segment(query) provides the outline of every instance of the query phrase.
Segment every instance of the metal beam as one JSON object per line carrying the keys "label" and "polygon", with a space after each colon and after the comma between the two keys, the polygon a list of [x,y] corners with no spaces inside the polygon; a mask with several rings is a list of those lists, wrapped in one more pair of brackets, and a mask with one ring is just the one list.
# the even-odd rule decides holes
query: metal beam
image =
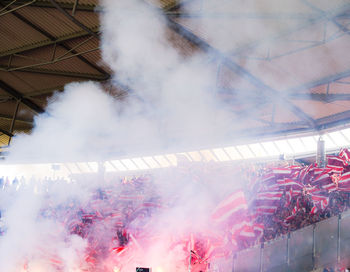
{"label": "metal beam", "polygon": [[[14,11],[11,14],[35,30],[49,39],[51,40],[49,41],[55,42],[55,45],[57,45],[57,39],[44,29],[36,25],[32,22],[23,16]],[[94,64],[90,62],[82,56],[78,55],[77,57],[85,63],[87,64],[96,70],[104,74],[107,74],[104,70]],[[60,45],[68,51],[72,52],[72,54],[76,54],[78,53],[74,50],[73,50],[67,46],[62,42]],[[6,6],[4,8],[5,10],[8,9]],[[3,6],[1,3],[0,6]]]}
{"label": "metal beam", "polygon": [[350,30],[348,28],[337,22],[336,17],[338,17],[339,16],[331,17],[329,16],[326,11],[323,10],[317,7],[311,3],[307,0],[301,0],[302,3],[310,8],[314,10],[320,14],[326,17],[327,18],[332,22],[343,32],[347,34],[350,34],[349,32]]}
{"label": "metal beam", "polygon": [[[5,120],[10,122],[12,121],[12,117],[8,115],[6,115],[0,114],[0,119]],[[16,122],[26,124],[32,126],[33,126],[33,122],[20,119],[19,120],[17,117]]]}
{"label": "metal beam", "polygon": [[82,23],[74,17],[72,16],[64,9],[54,0],[49,0],[54,7],[55,7],[64,15],[71,21],[85,31],[91,35],[99,39],[99,36],[89,28]]}
{"label": "metal beam", "polygon": [[[90,36],[91,35],[86,33],[82,31],[81,32],[71,33],[73,34],[63,36],[56,39],[57,40],[52,40],[48,39],[32,44],[28,44],[24,46],[17,48],[11,49],[6,51],[0,52],[0,57],[10,56],[11,55],[25,52],[30,50],[42,48],[47,46],[56,44],[60,44],[64,42],[79,38],[86,37]],[[98,36],[99,28],[100,27],[96,27],[91,30],[94,31]]]}
{"label": "metal beam", "polygon": [[[101,11],[101,7],[93,5],[79,4],[78,3],[75,10],[77,11],[90,12],[99,12]],[[38,0],[28,6],[31,7],[50,8],[56,8],[56,7],[52,5],[53,4],[47,1],[42,1]],[[60,6],[64,9],[72,10],[74,6],[74,3],[60,2]],[[16,2],[11,4],[11,5],[15,6],[19,6],[27,3],[29,1],[21,0],[17,0]],[[11,0],[5,0],[1,1],[4,5],[8,5],[13,1]]]}
{"label": "metal beam", "polygon": [[167,17],[168,25],[172,30],[176,32],[189,41],[203,50],[223,60],[223,64],[225,65],[237,74],[243,77],[256,87],[267,95],[273,97],[277,102],[281,102],[286,108],[292,112],[302,120],[307,122],[311,126],[309,127],[315,128],[316,126],[315,120],[308,115],[299,108],[292,103],[282,94],[268,86],[258,78],[252,74],[247,70],[227,57],[217,49],[215,48],[180,24]]}
{"label": "metal beam", "polygon": [[42,108],[30,100],[26,98],[19,92],[12,87],[6,83],[4,81],[0,80],[0,88],[4,90],[7,93],[18,100],[22,101],[20,102],[22,103],[37,113],[42,113],[45,111]]}
{"label": "metal beam", "polygon": [[[106,76],[105,77],[107,80],[110,76],[109,74],[100,67],[95,64],[91,62],[81,55],[79,55],[77,51],[73,50],[68,46],[63,43],[61,43],[60,46],[64,48],[66,50],[70,52],[74,55],[77,55],[78,60],[79,59],[97,71]],[[43,29],[36,25],[31,22],[22,16],[18,14],[15,14],[19,19],[26,23],[40,33],[44,35],[50,39],[50,40],[54,41],[57,39],[51,35]]]}
{"label": "metal beam", "polygon": [[[49,41],[55,42],[55,47],[57,44],[57,39],[45,30],[42,28],[36,25],[32,22],[23,16],[15,12],[12,12],[13,15],[20,20],[41,34],[45,36],[51,40]],[[78,60],[79,59],[91,67],[104,75],[105,75],[106,80],[107,79],[111,76],[101,68],[87,60],[87,59],[80,55],[77,52],[66,45],[62,43],[63,44],[60,44],[65,50],[70,51],[73,55],[77,55]]]}
{"label": "metal beam", "polygon": [[[30,92],[26,92],[25,95],[22,96],[25,98],[29,98],[27,99],[33,98],[38,96],[49,95],[55,92],[59,92],[63,91],[64,87],[63,85],[61,86],[57,86],[49,88],[39,90]],[[10,99],[14,97],[6,95],[2,95],[1,94],[0,99]],[[8,117],[0,114],[0,118],[5,119],[3,118],[7,118]]]}
{"label": "metal beam", "polygon": [[[17,117],[18,112],[20,104],[20,100],[17,100],[16,107],[15,105],[15,110],[11,121],[10,128],[10,133],[13,134],[15,124]],[[13,137],[9,137],[8,143],[8,147],[10,145],[12,138]]]}
{"label": "metal beam", "polygon": [[72,16],[75,16],[75,14],[78,4],[79,0],[75,0],[73,5],[72,12]]}
{"label": "metal beam", "polygon": [[311,100],[329,103],[331,102],[338,101],[350,101],[350,93],[346,94],[338,94],[340,93],[335,94],[317,93],[296,93],[292,94],[288,94],[288,96],[290,99],[299,100]]}
{"label": "metal beam", "polygon": [[6,10],[6,11],[0,13],[0,17],[6,15],[6,14],[14,12],[14,11],[25,7],[35,2],[37,0],[33,0],[30,2],[28,2],[22,5],[16,7],[12,9],[8,8],[10,9],[7,9],[7,6],[10,6],[8,5],[3,9]]}
{"label": "metal beam", "polygon": [[181,9],[182,6],[195,1],[199,1],[197,0],[175,0],[163,8],[166,12],[171,12],[176,11],[180,9]]}
{"label": "metal beam", "polygon": [[[78,57],[76,56],[87,54],[96,51],[101,50],[99,49],[101,48],[97,47],[86,51],[80,52],[76,54],[73,54],[66,56],[67,54],[61,56],[53,59],[53,60],[44,61],[30,64],[16,67],[12,66],[5,69],[1,69],[2,71],[9,72],[19,70],[23,70],[23,69],[36,67],[43,66],[51,64],[55,64],[55,63],[67,60],[71,58]],[[19,56],[22,57],[32,59],[29,57],[23,56]]]}
{"label": "metal beam", "polygon": [[7,135],[7,136],[11,137],[15,136],[13,134],[1,128],[0,129],[0,133]]}
{"label": "metal beam", "polygon": [[350,115],[350,110],[328,116],[318,119],[317,120],[318,125],[319,129],[325,129],[335,127],[335,126],[344,125],[344,124],[349,125]]}
{"label": "metal beam", "polygon": [[[52,75],[57,76],[61,76],[74,78],[78,78],[92,80],[102,81],[106,80],[110,77],[109,76],[98,74],[80,73],[76,72],[64,71],[52,70],[37,68],[32,67],[30,68],[25,68],[17,67],[13,66],[14,72],[18,71],[19,72],[23,72],[34,73]],[[3,66],[0,65],[0,73],[2,68],[4,73],[5,72],[6,72],[7,67]]]}
{"label": "metal beam", "polygon": [[62,92],[64,90],[64,86],[55,86],[57,87],[48,88],[40,90],[34,91],[35,92],[25,93],[27,94],[23,97],[30,98],[36,97],[38,96],[49,95],[55,92]]}
{"label": "metal beam", "polygon": [[317,18],[316,14],[304,13],[257,13],[259,12],[251,13],[245,13],[223,12],[194,12],[172,11],[166,11],[165,14],[173,18],[184,18],[197,19],[206,18],[215,19],[213,18],[222,19],[241,19],[264,20],[307,20],[311,21]]}
{"label": "metal beam", "polygon": [[[324,15],[325,14],[320,14],[320,15],[316,17],[309,20],[305,23],[298,24],[297,26],[286,30],[279,33],[278,34],[271,37],[268,37],[265,39],[253,42],[254,43],[247,44],[234,50],[230,52],[229,56],[235,56],[239,55],[243,52],[256,48],[265,43],[274,41],[285,37],[290,35],[291,34],[304,29],[307,27],[311,26],[329,19],[329,18]],[[347,12],[346,10],[350,8],[350,4],[346,4],[332,11],[332,13],[328,16],[334,17],[343,16],[341,15]]]}
{"label": "metal beam", "polygon": [[[110,75],[100,67],[91,62],[82,56],[78,54],[78,52],[72,49],[66,45],[62,43],[61,46],[72,53],[73,54],[77,54],[77,57],[78,58],[85,63],[91,67],[104,75],[105,75],[105,79],[109,79]],[[15,16],[37,31],[43,35],[47,37],[52,41],[53,41],[57,40],[52,35],[43,29],[33,23],[24,17],[18,14],[14,14]],[[94,37],[99,39],[99,37],[98,33],[93,32],[92,33],[90,29],[86,30],[83,26],[83,29],[89,32]],[[72,21],[72,17],[74,20],[74,18],[64,11],[66,16],[68,16]],[[73,7],[74,10],[76,10],[77,2],[76,0]],[[62,12],[61,8],[59,10]]]}
{"label": "metal beam", "polygon": [[[274,101],[266,96],[264,96],[260,93],[256,92],[255,90],[241,89],[217,89],[218,95],[224,100],[230,102],[230,104],[241,104],[242,101],[247,101],[259,103],[269,103]],[[301,92],[289,93],[287,90],[287,95],[288,99],[297,100],[311,100],[324,102],[328,103],[336,101],[350,101],[350,93],[338,93],[334,94],[324,93],[299,93]]]}
{"label": "metal beam", "polygon": [[310,89],[313,88],[326,84],[331,83],[336,81],[350,76],[350,70],[346,70],[346,71],[339,73],[327,76],[317,80],[307,83],[294,87],[290,88],[284,92],[288,93],[292,93],[297,91]]}

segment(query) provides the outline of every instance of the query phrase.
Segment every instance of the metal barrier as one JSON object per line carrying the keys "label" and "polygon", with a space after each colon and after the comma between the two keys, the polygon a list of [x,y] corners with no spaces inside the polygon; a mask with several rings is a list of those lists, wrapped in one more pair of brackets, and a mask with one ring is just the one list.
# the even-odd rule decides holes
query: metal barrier
{"label": "metal barrier", "polygon": [[335,266],[350,267],[350,210],[340,215],[319,222],[301,229],[294,231],[289,234],[251,248],[239,252],[235,254],[232,271],[237,272],[266,272],[264,271],[292,272],[309,271],[330,266]]}

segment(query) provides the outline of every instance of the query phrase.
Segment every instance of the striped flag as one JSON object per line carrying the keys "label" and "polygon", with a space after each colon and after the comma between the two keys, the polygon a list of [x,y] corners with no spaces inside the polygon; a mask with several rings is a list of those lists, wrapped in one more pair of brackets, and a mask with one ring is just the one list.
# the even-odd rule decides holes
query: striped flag
{"label": "striped flag", "polygon": [[245,196],[243,191],[239,190],[231,194],[225,199],[219,203],[212,214],[212,219],[218,222],[222,222],[234,215],[243,212],[247,212],[248,208]]}
{"label": "striped flag", "polygon": [[286,186],[288,190],[289,189],[293,189],[291,190],[296,191],[298,190],[301,191],[304,187],[304,185],[303,184],[299,182],[288,178],[284,178],[284,179],[277,180],[277,183],[281,186]]}
{"label": "striped flag", "polygon": [[329,197],[323,195],[315,194],[311,194],[312,200],[314,204],[318,209],[323,210],[328,206],[329,202]]}
{"label": "striped flag", "polygon": [[264,206],[262,205],[256,208],[256,213],[258,214],[265,215],[263,214],[268,215],[274,214],[277,210],[278,207],[276,206]]}
{"label": "striped flag", "polygon": [[338,167],[343,167],[347,165],[347,163],[344,159],[339,156],[327,156],[327,161],[328,159],[327,167],[328,165]]}
{"label": "striped flag", "polygon": [[330,182],[332,183],[325,184],[321,186],[321,188],[328,191],[328,192],[332,192],[337,190],[338,189],[337,184],[334,183],[334,182]]}
{"label": "striped flag", "polygon": [[255,240],[256,239],[256,235],[252,223],[248,224],[246,224],[239,233],[239,236],[245,239],[251,240]]}
{"label": "striped flag", "polygon": [[348,173],[344,173],[338,180],[338,189],[341,191],[350,192],[350,172],[346,172]]}
{"label": "striped flag", "polygon": [[266,214],[273,213],[276,211],[279,206],[281,202],[281,199],[283,195],[283,191],[279,191],[275,192],[271,191],[273,192],[262,192],[258,193],[255,200],[255,204],[257,211],[257,212]]}
{"label": "striped flag", "polygon": [[272,172],[275,176],[280,175],[290,175],[292,173],[292,169],[290,167],[286,168],[284,167],[282,168],[272,168],[271,170]]}
{"label": "striped flag", "polygon": [[318,185],[329,184],[331,181],[332,183],[330,173],[331,170],[328,169],[323,171],[314,178],[311,182],[312,185]]}
{"label": "striped flag", "polygon": [[311,209],[310,214],[312,215],[316,214],[318,211],[317,207],[315,206]]}
{"label": "striped flag", "polygon": [[300,175],[299,177],[301,182],[305,184],[309,182],[310,177],[309,172],[313,170],[314,166],[314,164],[311,164],[307,167],[306,167],[300,171]]}
{"label": "striped flag", "polygon": [[350,151],[347,149],[342,149],[339,154],[339,157],[344,160],[345,165],[348,165],[350,161]]}

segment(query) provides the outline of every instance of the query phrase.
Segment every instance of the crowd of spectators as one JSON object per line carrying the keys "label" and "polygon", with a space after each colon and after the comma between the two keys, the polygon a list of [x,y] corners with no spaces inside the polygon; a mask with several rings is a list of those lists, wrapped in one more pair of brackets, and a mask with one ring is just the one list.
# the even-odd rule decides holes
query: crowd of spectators
{"label": "crowd of spectators", "polygon": [[249,203],[249,208],[247,212],[250,216],[251,226],[259,225],[263,230],[255,240],[247,239],[243,236],[238,236],[240,250],[258,243],[271,240],[277,237],[340,214],[350,208],[350,170],[349,166],[350,162],[350,152],[345,149],[340,152],[338,156],[328,156],[328,164],[323,168],[317,167],[316,162],[309,165],[273,165],[255,168],[248,178],[248,187],[245,192]]}
{"label": "crowd of spectators", "polygon": [[[283,165],[265,166],[260,169],[254,168],[244,175],[249,181],[246,188],[241,188],[245,199],[231,197],[232,201],[229,206],[239,199],[247,202],[247,207],[243,209],[245,225],[237,220],[230,225],[225,223],[228,227],[226,236],[223,240],[232,239],[230,249],[239,250],[264,242],[269,241],[277,237],[340,214],[350,208],[350,166],[350,151],[344,150],[338,155],[329,157],[328,164],[325,168],[319,168],[316,164],[306,165]],[[118,255],[126,248],[131,240],[144,232],[147,221],[156,211],[168,205],[159,196],[150,175],[143,175],[126,179],[121,179],[118,186],[105,186],[92,192],[87,202],[82,202],[75,199],[56,205],[50,198],[50,192],[52,188],[41,186],[41,194],[47,194],[47,203],[40,213],[43,218],[50,218],[66,226],[68,232],[79,236],[88,241],[88,250],[86,262],[94,265],[112,252]],[[197,246],[192,249],[193,260],[202,260],[205,256],[209,256],[205,247]],[[196,175],[195,183],[206,182],[205,174],[192,171],[190,175]],[[231,210],[226,210],[222,217],[229,215],[236,217],[234,205]],[[19,185],[24,182],[16,180],[11,183],[16,191]],[[0,186],[4,191],[9,182],[2,180]],[[5,231],[1,224],[1,212],[0,215],[0,235]],[[95,234],[98,231],[105,234],[108,230],[108,235]],[[52,182],[44,182],[44,184],[55,184]],[[236,227],[235,234],[231,231]],[[220,203],[219,208],[224,208]],[[201,240],[194,241],[198,244]],[[208,211],[209,215],[214,211]],[[209,238],[205,236],[204,241]],[[220,172],[221,177],[224,171]],[[105,236],[106,239],[99,239]]]}
{"label": "crowd of spectators", "polygon": [[[258,242],[271,240],[281,235],[285,235],[289,232],[294,231],[323,220],[340,214],[350,208],[349,202],[350,198],[349,193],[345,192],[333,191],[328,194],[329,200],[329,204],[322,210],[312,213],[312,209],[314,205],[311,195],[304,193],[292,199],[291,203],[286,206],[286,201],[284,197],[282,197],[279,205],[275,213],[271,215],[259,215],[255,222],[263,223],[265,228],[262,239]],[[295,211],[295,213],[292,218],[289,218],[297,204],[299,205],[299,209]]]}

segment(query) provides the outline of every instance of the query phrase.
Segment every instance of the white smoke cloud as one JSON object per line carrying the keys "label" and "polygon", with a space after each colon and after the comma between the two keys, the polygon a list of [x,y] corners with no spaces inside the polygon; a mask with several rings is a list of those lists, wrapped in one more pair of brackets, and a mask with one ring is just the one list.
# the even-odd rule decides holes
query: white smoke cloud
{"label": "white smoke cloud", "polygon": [[[216,80],[213,65],[209,64],[207,56],[203,55],[195,55],[190,58],[184,58],[170,42],[166,32],[166,20],[158,11],[141,1],[105,1],[106,11],[102,17],[103,30],[102,49],[104,60],[114,69],[116,78],[131,87],[137,97],[145,103],[146,111],[158,128],[161,138],[167,145],[173,141],[188,142],[194,143],[204,139],[219,139],[230,130],[230,115],[223,108],[216,96],[215,91]],[[123,11],[116,14],[116,10]]]}
{"label": "white smoke cloud", "polygon": [[[226,140],[239,124],[232,122],[232,114],[216,95],[216,75],[213,71],[217,68],[208,55],[197,53],[190,57],[184,57],[169,39],[165,17],[156,9],[139,0],[103,0],[104,10],[101,15],[102,31],[102,55],[104,60],[114,71],[114,80],[129,86],[132,91],[123,101],[117,101],[106,93],[99,84],[91,82],[68,84],[63,93],[56,94],[50,101],[45,113],[35,118],[35,127],[31,135],[20,135],[13,139],[8,161],[31,161],[47,162],[87,160],[103,161],[114,156],[132,156],[169,149],[203,146],[213,142],[217,145]],[[74,198],[84,206],[95,188],[108,188],[109,184],[94,177],[83,182],[45,184],[37,181],[22,187],[0,203],[5,207],[4,218],[7,231],[0,241],[0,271],[16,271],[18,265],[27,260],[28,271],[51,271],[53,265],[45,263],[48,257],[42,252],[59,257],[63,262],[65,271],[75,271],[85,265],[83,256],[87,241],[76,236],[67,234],[65,230],[50,219],[39,220],[41,210],[48,204],[45,191],[49,190],[49,200],[54,207],[64,205]],[[203,232],[217,231],[210,220],[210,212],[214,206],[224,195],[241,186],[240,177],[219,176],[217,170],[212,172],[217,176],[212,178],[209,173],[205,182],[196,180],[196,174],[185,177],[174,170],[162,172],[154,177],[158,195],[164,200],[171,200],[168,208],[151,218],[149,227],[157,238],[154,242],[134,246],[132,253],[138,262],[124,263],[124,271],[133,271],[136,265],[162,266],[164,271],[173,271],[172,263],[181,263],[188,255],[181,243],[169,252],[169,244],[173,243],[174,237],[186,237]],[[217,47],[224,51],[232,47],[232,41],[243,45],[255,39],[256,29],[238,29],[219,21],[215,24],[199,21],[208,30]],[[94,231],[107,237],[111,237],[112,227],[107,223]],[[107,257],[104,264],[111,271],[114,259]],[[243,39],[238,41],[230,37],[230,32]],[[269,33],[278,26],[274,24],[265,31]],[[177,271],[184,271],[187,267],[183,264]],[[196,172],[205,172],[199,167]],[[119,194],[120,185],[115,185]],[[269,9],[259,5],[258,9]],[[210,10],[215,6],[213,1]],[[151,197],[152,191],[146,196]]]}
{"label": "white smoke cloud", "polygon": [[[101,45],[103,58],[115,72],[114,79],[130,87],[133,92],[122,101],[117,101],[104,92],[99,84],[91,82],[68,84],[63,93],[57,93],[49,102],[45,114],[37,116],[31,135],[20,135],[13,139],[8,162],[51,162],[87,160],[101,161],[119,154],[124,156],[144,152],[156,152],[163,149],[180,148],[204,144],[224,138],[232,126],[229,113],[215,95],[216,78],[213,70],[217,66],[210,64],[208,56],[197,54],[189,58],[184,58],[167,38],[166,19],[155,9],[138,0],[118,1],[102,1],[105,8],[101,18],[103,32]],[[5,207],[4,220],[6,231],[0,242],[0,256],[1,270],[12,272],[22,266],[29,271],[55,271],[54,258],[60,259],[59,266],[66,271],[77,271],[87,265],[84,256],[87,246],[87,240],[67,233],[62,224],[49,217],[42,218],[42,212],[51,206],[60,212],[67,211],[67,206],[73,198],[84,207],[95,189],[109,186],[95,176],[89,179],[69,183],[32,180],[29,184],[24,184],[1,204]],[[185,262],[190,253],[181,243],[169,251],[169,247],[176,239],[185,240],[192,233],[199,233],[208,229],[211,208],[221,193],[198,183],[194,177],[185,177],[174,172],[164,172],[155,178],[156,191],[169,207],[152,218],[149,223],[149,229],[157,239],[151,243],[133,243],[132,262],[123,257],[123,271],[132,271],[138,265],[162,267],[163,271],[172,271],[174,263],[179,270],[187,269]],[[106,223],[91,231],[103,246],[112,235],[113,226]],[[114,257],[109,257],[99,264],[102,271],[113,269]],[[135,228],[141,223],[134,220]],[[65,213],[57,216],[66,219]],[[153,192],[145,195],[150,198]],[[70,213],[78,212],[72,209]]]}

